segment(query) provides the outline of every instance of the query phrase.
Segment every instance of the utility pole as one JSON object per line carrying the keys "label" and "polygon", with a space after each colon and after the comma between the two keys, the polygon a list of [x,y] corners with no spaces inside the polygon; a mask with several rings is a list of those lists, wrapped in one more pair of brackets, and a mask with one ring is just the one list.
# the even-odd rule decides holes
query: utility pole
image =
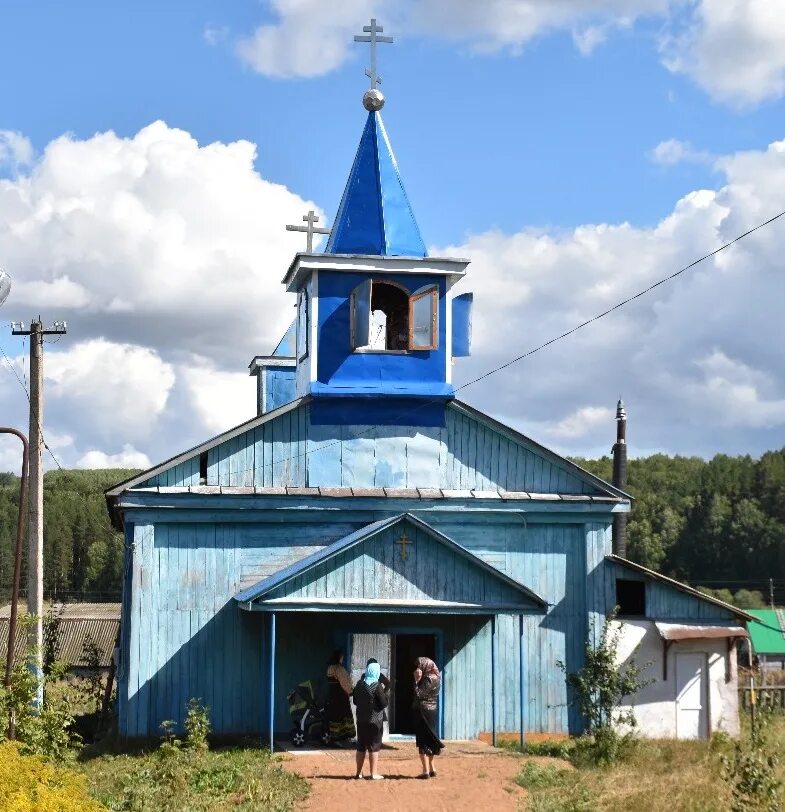
{"label": "utility pole", "polygon": [[38,682],[37,703],[40,708],[43,700],[43,493],[43,453],[44,445],[43,430],[43,339],[45,335],[64,335],[66,331],[66,322],[55,322],[51,328],[44,328],[39,315],[37,320],[32,321],[28,330],[22,322],[12,324],[12,335],[30,336],[29,487],[28,574],[27,604],[29,614],[34,617],[30,642],[34,647],[36,660],[34,665]]}

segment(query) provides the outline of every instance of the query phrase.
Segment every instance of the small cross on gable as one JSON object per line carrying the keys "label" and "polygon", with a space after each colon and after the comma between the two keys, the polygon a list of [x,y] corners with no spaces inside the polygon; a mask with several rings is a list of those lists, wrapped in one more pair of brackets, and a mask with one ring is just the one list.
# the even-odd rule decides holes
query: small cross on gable
{"label": "small cross on gable", "polygon": [[408,552],[407,547],[413,545],[413,541],[408,538],[404,530],[401,535],[394,543],[399,546],[400,550],[400,554],[401,560],[405,562],[408,558]]}
{"label": "small cross on gable", "polygon": [[302,220],[308,224],[306,226],[286,225],[286,230],[306,233],[307,237],[307,253],[313,252],[313,234],[323,234],[327,235],[331,233],[329,229],[315,227],[315,223],[319,222],[319,218],[312,209],[307,214],[303,216]]}

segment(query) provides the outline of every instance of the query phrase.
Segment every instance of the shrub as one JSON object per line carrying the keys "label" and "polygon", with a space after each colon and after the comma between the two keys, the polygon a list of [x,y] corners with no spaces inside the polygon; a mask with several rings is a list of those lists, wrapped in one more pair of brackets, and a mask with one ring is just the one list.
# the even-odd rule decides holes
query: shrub
{"label": "shrub", "polygon": [[[70,731],[74,720],[75,690],[64,680],[67,665],[59,661],[47,662],[43,677],[44,695],[42,706],[36,710],[37,678],[29,664],[34,658],[35,649],[29,646],[25,654],[13,667],[10,687],[0,687],[0,714],[2,718],[0,725],[0,742],[4,739],[6,731],[6,721],[13,713],[16,727],[16,737],[23,753],[62,758],[70,747],[79,743],[79,738]],[[24,626],[30,624],[29,616],[21,620]]]}
{"label": "shrub", "polygon": [[563,662],[557,661],[558,667],[566,674],[567,684],[572,690],[585,722],[589,737],[582,740],[573,755],[581,763],[592,762],[602,767],[628,755],[633,745],[633,730],[623,735],[618,734],[617,727],[624,725],[634,730],[637,723],[632,708],[622,710],[623,701],[651,682],[640,677],[647,666],[639,667],[634,659],[630,659],[622,670],[617,664],[618,649],[623,625],[613,625],[614,613],[605,619],[599,641],[595,646],[593,641],[594,627],[590,629],[584,652],[584,666],[576,672],[568,673]]}
{"label": "shrub", "polygon": [[211,728],[209,717],[209,708],[202,704],[200,700],[192,698],[188,702],[185,721],[185,746],[190,749],[199,751],[208,749],[208,738]]}
{"label": "shrub", "polygon": [[770,744],[767,737],[769,721],[767,713],[759,713],[757,722],[753,727],[748,742],[737,741],[731,754],[720,756],[723,779],[730,784],[732,793],[731,812],[750,812],[755,809],[764,812],[778,812],[782,807],[781,783],[777,778],[779,759],[775,749]]}
{"label": "shrub", "polygon": [[100,812],[107,809],[87,795],[84,778],[78,773],[56,767],[38,756],[24,755],[16,742],[0,742],[0,808],[9,812]]}

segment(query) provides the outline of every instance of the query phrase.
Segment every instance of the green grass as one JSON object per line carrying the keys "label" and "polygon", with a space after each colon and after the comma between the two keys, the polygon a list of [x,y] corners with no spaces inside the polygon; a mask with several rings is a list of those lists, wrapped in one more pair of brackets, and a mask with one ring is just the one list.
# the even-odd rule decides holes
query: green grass
{"label": "green grass", "polygon": [[[717,735],[710,742],[639,739],[625,760],[604,768],[591,767],[579,758],[580,747],[568,742],[548,743],[529,746],[524,754],[516,753],[517,758],[526,759],[515,781],[527,790],[527,797],[521,801],[521,809],[530,812],[593,812],[598,809],[619,812],[724,812],[731,809],[731,788],[722,778],[721,756],[732,752],[735,743],[726,736]],[[772,717],[769,729],[769,751],[776,753],[785,753],[785,715]],[[785,764],[779,764],[777,777],[785,784]],[[743,736],[749,736],[745,718]],[[560,758],[559,747],[566,751]]]}
{"label": "green grass", "polygon": [[160,812],[165,809],[174,812],[200,812],[209,810],[217,812],[262,812],[290,812],[296,803],[307,796],[309,789],[306,780],[283,769],[277,756],[272,756],[267,750],[256,748],[221,749],[200,752],[164,745],[151,751],[138,754],[102,754],[91,757],[89,751],[81,761],[81,767],[87,777],[89,792],[109,809],[133,812]]}

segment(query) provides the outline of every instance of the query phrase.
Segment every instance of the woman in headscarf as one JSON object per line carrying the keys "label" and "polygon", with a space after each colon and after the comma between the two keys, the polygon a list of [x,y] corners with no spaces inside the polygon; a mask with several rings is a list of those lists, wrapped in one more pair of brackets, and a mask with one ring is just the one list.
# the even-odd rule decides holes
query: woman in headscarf
{"label": "woman in headscarf", "polygon": [[435,663],[425,656],[417,659],[414,674],[414,707],[416,714],[416,725],[415,729],[416,741],[422,765],[422,772],[419,778],[426,779],[437,776],[433,766],[433,758],[439,754],[444,746],[437,733],[438,721],[438,706],[440,687],[440,673]]}
{"label": "woman in headscarf", "polygon": [[375,780],[383,779],[383,775],[377,774],[378,754],[381,747],[383,728],[384,712],[389,702],[387,690],[380,680],[381,672],[379,662],[369,662],[363,676],[354,687],[353,700],[356,707],[357,729],[356,778],[361,779],[366,751],[369,755],[370,779]]}
{"label": "woman in headscarf", "polygon": [[328,684],[327,701],[325,709],[331,738],[335,741],[342,741],[353,737],[355,733],[354,723],[349,698],[352,693],[351,679],[347,670],[343,665],[344,655],[342,651],[336,650],[329,659],[326,675]]}

